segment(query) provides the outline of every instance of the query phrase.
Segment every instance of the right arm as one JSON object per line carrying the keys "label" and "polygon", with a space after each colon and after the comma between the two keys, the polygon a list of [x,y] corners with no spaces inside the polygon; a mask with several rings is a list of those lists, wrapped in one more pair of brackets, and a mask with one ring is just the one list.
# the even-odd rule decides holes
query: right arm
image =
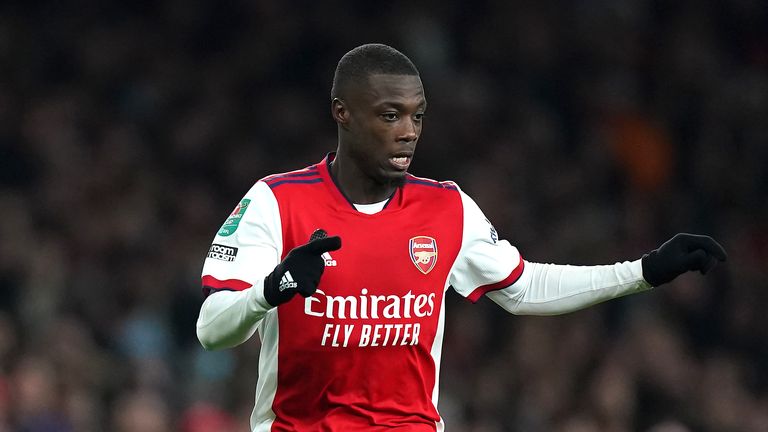
{"label": "right arm", "polygon": [[260,321],[273,308],[264,297],[264,279],[279,264],[282,251],[282,236],[279,211],[276,199],[270,188],[264,182],[258,181],[247,193],[216,235],[204,264],[202,275],[203,292],[207,297],[202,305],[196,327],[197,337],[205,349],[223,349],[241,344],[254,334]]}
{"label": "right arm", "polygon": [[274,195],[265,183],[258,181],[235,209],[219,231],[210,250],[203,269],[203,291],[207,298],[202,305],[196,328],[198,338],[205,349],[223,349],[241,344],[253,335],[264,316],[278,306],[288,301],[297,294],[307,297],[314,293],[324,270],[323,253],[341,248],[341,240],[338,236],[328,237],[324,231],[316,230],[307,243],[294,248],[280,261],[282,254],[282,238],[279,211]]}
{"label": "right arm", "polygon": [[223,290],[215,292],[207,297],[201,308],[196,328],[198,338],[202,346],[208,350],[217,350],[236,346],[248,340],[255,332],[260,321],[272,307],[263,299],[263,281],[259,287],[253,286],[242,291],[231,291]]}

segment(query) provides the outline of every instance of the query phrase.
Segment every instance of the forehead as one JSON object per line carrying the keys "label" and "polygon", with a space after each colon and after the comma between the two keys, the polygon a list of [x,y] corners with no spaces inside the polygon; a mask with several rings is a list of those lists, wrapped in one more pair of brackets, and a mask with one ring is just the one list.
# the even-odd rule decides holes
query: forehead
{"label": "forehead", "polygon": [[387,103],[410,104],[420,105],[426,103],[423,87],[420,77],[416,75],[401,75],[379,74],[373,74],[368,76],[367,81],[360,84],[356,92],[358,101],[370,105],[378,105]]}

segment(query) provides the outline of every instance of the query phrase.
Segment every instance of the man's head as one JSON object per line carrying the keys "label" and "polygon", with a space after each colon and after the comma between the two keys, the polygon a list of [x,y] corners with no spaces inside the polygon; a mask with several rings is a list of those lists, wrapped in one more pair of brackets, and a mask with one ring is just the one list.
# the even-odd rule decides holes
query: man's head
{"label": "man's head", "polygon": [[340,60],[335,71],[331,93],[331,99],[338,98],[343,99],[353,85],[364,83],[370,75],[396,75],[419,76],[418,70],[409,58],[396,49],[384,44],[366,44],[357,47],[346,53]]}
{"label": "man's head", "polygon": [[380,44],[366,44],[353,49],[342,57],[335,72],[332,92],[332,114],[338,125],[339,133],[339,145],[337,158],[343,159],[345,165],[353,164],[360,174],[378,184],[399,185],[403,182],[422,128],[422,119],[426,106],[424,91],[417,69],[407,57],[392,47]]}

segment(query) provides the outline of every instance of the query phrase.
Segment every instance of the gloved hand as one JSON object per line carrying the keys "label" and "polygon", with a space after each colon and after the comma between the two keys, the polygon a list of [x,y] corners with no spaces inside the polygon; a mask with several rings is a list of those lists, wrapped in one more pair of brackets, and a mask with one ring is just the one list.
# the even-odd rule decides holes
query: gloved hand
{"label": "gloved hand", "polygon": [[668,282],[685,272],[698,270],[704,275],[715,266],[718,261],[726,261],[727,254],[720,244],[708,236],[679,233],[656,249],[642,257],[643,278],[654,287]]}
{"label": "gloved hand", "polygon": [[304,297],[308,297],[315,293],[325,266],[325,262],[321,255],[326,252],[338,250],[341,246],[341,240],[338,236],[326,237],[325,231],[317,230],[311,237],[309,242],[293,249],[287,255],[264,280],[264,296],[267,302],[274,307],[289,301],[297,292]]}

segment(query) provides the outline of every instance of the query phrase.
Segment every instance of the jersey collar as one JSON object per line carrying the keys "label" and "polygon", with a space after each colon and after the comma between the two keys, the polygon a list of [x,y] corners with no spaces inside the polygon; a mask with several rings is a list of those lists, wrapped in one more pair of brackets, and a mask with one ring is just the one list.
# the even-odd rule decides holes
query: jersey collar
{"label": "jersey collar", "polygon": [[330,165],[336,156],[336,152],[329,152],[323,160],[316,165],[324,184],[325,184],[336,203],[343,208],[362,215],[373,216],[392,210],[400,206],[402,199],[402,187],[398,187],[393,194],[387,201],[382,211],[371,215],[360,212],[354,207],[354,203],[344,194],[335,179],[330,172]]}

